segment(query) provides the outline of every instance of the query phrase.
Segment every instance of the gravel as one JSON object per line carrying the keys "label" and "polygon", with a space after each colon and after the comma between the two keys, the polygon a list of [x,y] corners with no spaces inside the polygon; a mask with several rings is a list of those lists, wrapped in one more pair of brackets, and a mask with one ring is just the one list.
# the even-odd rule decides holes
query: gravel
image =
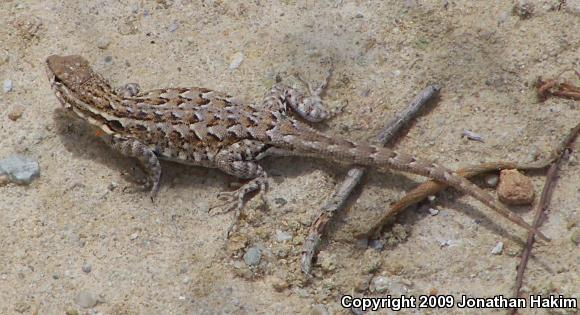
{"label": "gravel", "polygon": [[292,240],[292,235],[286,232],[280,230],[276,230],[276,238],[277,242],[284,242]]}
{"label": "gravel", "polygon": [[82,266],[82,271],[86,273],[90,273],[92,269],[92,265],[88,264],[86,264]]}
{"label": "gravel", "polygon": [[229,69],[233,70],[239,68],[244,59],[245,58],[243,53],[241,52],[237,52],[230,58],[230,62]]}
{"label": "gravel", "polygon": [[261,257],[261,250],[258,248],[254,246],[255,247],[250,247],[246,252],[243,257],[245,263],[249,266],[256,266],[260,263]]}
{"label": "gravel", "polygon": [[491,254],[496,255],[500,255],[502,253],[503,249],[503,242],[497,242],[497,243],[493,249],[491,250]]}
{"label": "gravel", "polygon": [[6,93],[10,92],[13,88],[13,84],[12,80],[8,79],[6,79],[3,83],[3,89],[4,93]]}
{"label": "gravel", "polygon": [[31,183],[33,179],[39,176],[40,172],[39,165],[37,161],[24,156],[19,155],[15,154],[8,157],[0,161],[0,176],[4,175],[7,176],[10,181],[22,185],[27,185]]}

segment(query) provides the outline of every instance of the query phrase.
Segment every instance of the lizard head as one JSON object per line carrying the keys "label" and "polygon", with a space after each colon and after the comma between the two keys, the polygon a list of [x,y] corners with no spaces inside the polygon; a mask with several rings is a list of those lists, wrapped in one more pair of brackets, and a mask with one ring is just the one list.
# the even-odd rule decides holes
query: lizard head
{"label": "lizard head", "polygon": [[80,56],[75,55],[65,56],[51,55],[46,60],[46,68],[48,77],[52,88],[61,102],[66,108],[70,108],[71,104],[68,101],[71,96],[77,94],[82,93],[83,85],[91,79],[94,75],[94,74],[87,60]]}

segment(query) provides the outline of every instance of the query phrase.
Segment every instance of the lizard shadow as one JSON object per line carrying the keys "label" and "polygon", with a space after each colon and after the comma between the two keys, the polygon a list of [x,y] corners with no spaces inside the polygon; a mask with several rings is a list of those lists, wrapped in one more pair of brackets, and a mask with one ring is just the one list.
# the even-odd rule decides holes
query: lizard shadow
{"label": "lizard shadow", "polygon": [[[434,206],[439,206],[446,209],[455,211],[462,215],[464,214],[476,222],[477,226],[492,232],[502,238],[508,239],[514,243],[524,246],[525,240],[519,237],[514,233],[514,229],[519,229],[519,227],[507,228],[503,228],[507,224],[512,224],[496,214],[495,215],[493,210],[487,208],[484,210],[479,210],[473,204],[455,200],[460,194],[452,189],[452,194],[447,188],[445,197],[438,198]],[[396,223],[402,223],[412,226],[419,224],[424,220],[430,218],[431,214],[424,210],[424,205],[430,203],[425,200],[416,204],[411,205],[388,221],[384,226],[379,234],[378,239],[384,238],[386,232]],[[344,226],[346,221],[351,219],[352,215],[344,211],[339,211],[336,215],[336,220],[329,227],[327,232],[330,238],[340,229]],[[420,182],[408,178],[401,174],[391,173],[389,178],[396,178],[397,187],[401,187],[401,183],[404,183],[403,191],[409,191],[413,188],[419,185]],[[377,207],[369,214],[375,218],[368,220],[372,224],[386,212],[391,205],[386,204],[382,207]],[[346,208],[353,207],[355,202],[362,191],[361,184],[347,200]],[[356,236],[357,232],[363,232],[368,226],[366,227],[357,227],[360,231],[352,233]],[[379,186],[387,185],[387,182],[382,181],[378,181]],[[515,208],[513,212],[520,212],[522,209]],[[405,243],[405,239],[397,243]],[[461,227],[462,228],[460,223],[456,223]]]}
{"label": "lizard shadow", "polygon": [[[99,137],[96,132],[96,128],[71,114],[61,108],[54,110],[53,117],[55,122],[56,132],[65,148],[69,152],[76,158],[90,160],[94,161],[109,168],[119,171],[128,182],[127,188],[131,189],[138,186],[137,180],[145,179],[145,175],[136,159],[125,156],[111,148],[103,141]],[[199,167],[191,167],[161,160],[162,170],[161,187],[179,185],[187,181],[187,186],[192,186],[201,189],[209,186],[218,188],[222,186],[219,182],[223,182],[220,177],[227,178],[226,174],[220,174],[220,171],[214,171]],[[188,181],[168,180],[179,177],[187,177]],[[134,193],[144,193],[143,198],[148,198],[147,192],[143,190],[138,190]],[[216,176],[209,176],[219,180],[208,180],[207,172]]]}

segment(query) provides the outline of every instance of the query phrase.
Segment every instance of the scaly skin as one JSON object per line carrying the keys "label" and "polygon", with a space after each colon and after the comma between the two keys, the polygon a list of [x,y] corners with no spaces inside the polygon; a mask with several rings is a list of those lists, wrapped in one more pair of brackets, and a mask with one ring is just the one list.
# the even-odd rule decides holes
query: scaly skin
{"label": "scaly skin", "polygon": [[226,94],[203,88],[173,88],[153,90],[134,96],[121,96],[98,74],[94,72],[87,61],[79,56],[50,56],[47,60],[47,71],[52,88],[64,107],[104,132],[111,146],[126,155],[138,158],[149,176],[152,196],[157,192],[161,173],[160,159],[175,161],[180,163],[220,169],[227,173],[249,181],[234,195],[237,199],[237,211],[243,206],[243,197],[248,193],[258,189],[265,190],[266,173],[257,162],[267,156],[301,156],[318,158],[345,164],[356,164],[403,171],[427,177],[446,184],[477,199],[511,221],[528,230],[533,228],[477,186],[447,168],[413,156],[380,147],[327,136],[292,117],[292,112],[311,122],[319,121],[329,117],[319,96],[325,87],[325,83],[306,97],[290,87],[276,85],[261,104],[239,104]]}

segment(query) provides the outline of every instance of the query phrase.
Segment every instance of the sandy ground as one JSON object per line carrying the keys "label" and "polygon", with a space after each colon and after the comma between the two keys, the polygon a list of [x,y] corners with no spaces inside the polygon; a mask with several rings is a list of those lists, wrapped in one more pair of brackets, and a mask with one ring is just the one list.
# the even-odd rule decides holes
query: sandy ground
{"label": "sandy ground", "polygon": [[[331,57],[337,69],[325,101],[329,108],[344,108],[340,114],[318,127],[326,132],[361,141],[372,141],[385,123],[430,82],[443,85],[440,102],[408,128],[394,147],[454,168],[473,163],[501,160],[529,161],[547,154],[580,117],[579,103],[555,98],[540,104],[533,93],[537,76],[575,78],[570,69],[580,70],[580,5],[574,1],[558,10],[558,1],[532,1],[534,9],[530,16],[513,14],[513,1],[270,1],[122,0],[74,1],[6,0],[0,2],[0,80],[13,80],[13,91],[0,94],[0,159],[16,152],[40,161],[41,176],[28,186],[6,185],[0,188],[0,314],[143,314],[286,313],[319,314],[348,313],[338,304],[341,295],[442,294],[479,296],[511,296],[525,232],[499,218],[476,200],[447,190],[431,204],[400,215],[395,224],[400,240],[377,251],[353,240],[352,234],[364,230],[393,202],[423,179],[398,173],[372,173],[347,208],[330,227],[311,281],[300,273],[299,261],[301,246],[311,222],[347,169],[312,160],[272,159],[263,164],[271,175],[266,210],[254,199],[248,205],[240,229],[229,242],[222,237],[233,215],[209,215],[207,209],[234,179],[214,170],[166,164],[159,200],[153,205],[145,192],[123,192],[134,185],[122,172],[133,173],[136,163],[111,151],[82,123],[64,115],[47,82],[42,62],[51,54],[81,54],[115,86],[137,81],[143,89],[174,86],[202,86],[224,91],[248,101],[259,100],[278,77],[295,82],[291,75],[297,72],[312,82],[321,80]],[[562,168],[544,231],[554,241],[536,247],[526,274],[524,294],[558,294],[580,297],[580,249],[570,240],[580,224],[580,167],[577,154]],[[261,249],[261,263],[250,270],[242,257],[249,248]],[[527,310],[521,314],[573,314],[579,310]],[[90,295],[99,302],[88,310],[79,306],[79,295]],[[484,144],[461,138],[464,128],[484,136]],[[483,311],[454,309],[450,310],[422,310],[426,313],[478,313]],[[531,173],[537,193],[542,188],[543,172]],[[244,57],[238,69],[229,69],[232,58],[241,53]],[[24,110],[22,117],[13,122],[7,115],[18,107]],[[530,222],[533,215],[526,206],[514,209]],[[500,240],[505,246],[501,255],[491,255],[491,251]],[[435,207],[441,212],[433,217],[426,208]],[[388,232],[373,245],[393,237]],[[420,313],[415,308],[401,313]]]}

